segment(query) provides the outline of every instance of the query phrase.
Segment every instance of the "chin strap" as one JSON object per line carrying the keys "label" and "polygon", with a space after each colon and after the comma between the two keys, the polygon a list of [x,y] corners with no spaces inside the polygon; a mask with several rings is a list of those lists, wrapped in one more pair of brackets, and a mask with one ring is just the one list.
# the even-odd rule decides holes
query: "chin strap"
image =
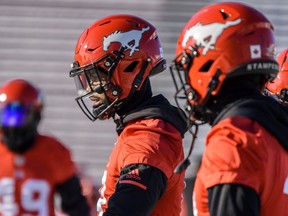
{"label": "chin strap", "polygon": [[121,107],[126,104],[126,103],[130,101],[130,100],[133,96],[139,87],[143,82],[143,77],[146,70],[148,66],[151,61],[150,57],[149,59],[148,57],[145,62],[143,64],[139,73],[134,80],[132,84],[131,90],[129,94],[124,100],[121,104]]}
{"label": "chin strap", "polygon": [[219,78],[221,74],[221,70],[218,68],[215,75],[214,75],[210,81],[210,83],[209,83],[207,92],[201,103],[201,104],[198,105],[200,106],[205,106],[205,105],[209,99],[211,95],[211,94],[217,87],[219,83]]}
{"label": "chin strap", "polygon": [[[198,129],[199,124],[195,124],[191,127],[195,127],[194,133],[192,129],[192,128],[188,131],[192,134],[192,140],[190,148],[188,154],[184,160],[179,164],[177,166],[174,171],[174,173],[180,173],[186,170],[187,168],[190,164],[191,163],[189,159],[190,156],[194,147],[194,144],[197,137]],[[221,73],[221,71],[219,68],[216,73],[212,78],[209,84],[207,93],[202,102],[200,106],[201,106],[207,102],[211,95],[212,91],[214,91],[217,87],[219,83],[219,77]]]}
{"label": "chin strap", "polygon": [[195,129],[193,132],[192,127],[189,131],[192,135],[192,140],[188,154],[184,160],[178,164],[174,170],[175,171],[173,172],[178,174],[186,170],[187,168],[191,163],[189,158],[191,154],[194,147],[195,141],[197,137],[198,129],[198,125],[192,125],[196,128]]}

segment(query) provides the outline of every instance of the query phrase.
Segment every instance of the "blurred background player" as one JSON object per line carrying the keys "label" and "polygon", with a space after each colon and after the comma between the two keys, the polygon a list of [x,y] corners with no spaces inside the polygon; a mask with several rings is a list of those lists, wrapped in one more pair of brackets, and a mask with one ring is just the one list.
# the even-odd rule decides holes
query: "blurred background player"
{"label": "blurred background player", "polygon": [[83,196],[85,197],[88,204],[90,208],[90,214],[91,216],[95,216],[96,214],[96,204],[99,198],[98,188],[94,185],[92,180],[89,178],[85,176],[82,176],[80,179],[80,180],[82,191]]}
{"label": "blurred background player", "polygon": [[175,97],[179,105],[184,98],[187,117],[191,122],[194,133],[193,143],[197,134],[197,129],[200,124],[209,123],[212,127],[206,138],[206,145],[199,170],[196,179],[193,196],[195,202],[194,209],[194,216],[221,216],[241,215],[250,216],[266,216],[270,215],[287,216],[288,210],[288,145],[287,141],[288,125],[288,112],[287,108],[271,98],[261,94],[266,82],[275,78],[279,69],[277,62],[274,57],[275,41],[273,27],[270,21],[260,12],[248,5],[234,2],[224,2],[209,5],[201,9],[191,17],[180,33],[176,50],[176,57],[171,67],[171,72],[177,91]]}
{"label": "blurred background player", "polygon": [[97,201],[99,198],[99,192],[98,194],[99,187],[94,183],[92,179],[85,174],[83,165],[78,163],[77,165],[78,175],[80,179],[80,186],[81,184],[82,193],[86,200],[90,208],[90,214],[91,216],[95,216],[96,214],[96,205]]}
{"label": "blurred background player", "polygon": [[[77,175],[79,176],[82,194],[85,198],[87,203],[90,208],[90,216],[95,216],[96,214],[96,205],[97,201],[99,198],[98,188],[94,183],[91,178],[86,175],[83,171],[84,170],[82,166],[78,163],[76,166],[77,171]],[[69,216],[66,214],[58,208],[55,211],[55,216]],[[58,206],[59,201],[59,197],[56,197],[56,205]]]}
{"label": "blurred background player", "polygon": [[116,124],[116,130],[119,135],[104,172],[97,209],[99,215],[135,216],[140,215],[160,215],[171,216],[180,215],[181,207],[182,193],[184,186],[184,173],[176,174],[173,171],[176,166],[184,157],[182,145],[182,139],[187,129],[187,122],[181,117],[179,109],[171,105],[162,94],[153,97],[149,76],[156,75],[166,69],[166,64],[158,35],[154,26],[141,18],[130,15],[113,15],[96,21],[83,32],[78,41],[75,50],[75,55],[70,76],[75,78],[78,96],[76,100],[81,109],[90,120],[94,121],[98,119],[102,120],[113,118]]}
{"label": "blurred background player", "polygon": [[76,170],[68,149],[56,139],[51,137],[39,134],[37,130],[40,121],[43,108],[43,98],[39,90],[25,80],[16,79],[5,82],[0,88],[0,192],[0,215],[21,215],[54,216],[54,194],[58,192],[62,199],[61,206],[64,212],[71,216],[89,216],[89,208],[81,192],[79,179],[76,174]]}
{"label": "blurred background player", "polygon": [[276,78],[272,81],[268,81],[264,90],[264,94],[273,97],[281,102],[283,105],[288,106],[288,57],[288,49],[286,49],[279,53],[277,57],[277,61],[279,65],[279,71]]}

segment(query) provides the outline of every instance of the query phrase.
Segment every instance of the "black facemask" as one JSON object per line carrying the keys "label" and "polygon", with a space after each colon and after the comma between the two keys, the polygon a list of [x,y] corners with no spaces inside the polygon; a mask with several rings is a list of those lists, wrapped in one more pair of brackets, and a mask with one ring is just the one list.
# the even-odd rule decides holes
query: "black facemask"
{"label": "black facemask", "polygon": [[2,128],[3,134],[3,141],[11,151],[19,153],[23,153],[29,149],[34,145],[35,139],[38,133],[37,132],[37,127],[40,120],[40,116],[36,116],[38,117],[35,117],[34,121],[29,124],[22,127],[7,127],[3,126]]}

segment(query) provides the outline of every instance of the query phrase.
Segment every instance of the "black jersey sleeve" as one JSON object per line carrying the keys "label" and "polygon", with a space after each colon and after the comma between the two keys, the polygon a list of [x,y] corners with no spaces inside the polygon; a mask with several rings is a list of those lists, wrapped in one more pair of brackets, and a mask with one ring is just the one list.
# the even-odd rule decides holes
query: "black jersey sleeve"
{"label": "black jersey sleeve", "polygon": [[249,216],[260,216],[260,199],[258,195],[255,190],[246,186],[238,184],[223,184],[221,185],[217,185],[212,187],[208,189],[208,199],[209,204],[210,216],[244,216],[242,215]]}
{"label": "black jersey sleeve", "polygon": [[79,178],[76,176],[74,176],[62,184],[57,186],[57,189],[56,189],[59,194],[61,198],[61,206],[62,210],[70,216],[89,216],[90,214],[90,209],[87,203],[85,198],[82,194],[82,192]]}
{"label": "black jersey sleeve", "polygon": [[165,191],[166,189],[167,179],[164,173],[158,169],[154,167],[144,164],[133,164],[126,167],[121,171],[121,175],[117,183],[115,192],[110,198],[108,202],[108,207],[103,215],[106,216],[110,216],[114,215],[121,216],[146,216],[150,215],[154,208],[157,202]]}

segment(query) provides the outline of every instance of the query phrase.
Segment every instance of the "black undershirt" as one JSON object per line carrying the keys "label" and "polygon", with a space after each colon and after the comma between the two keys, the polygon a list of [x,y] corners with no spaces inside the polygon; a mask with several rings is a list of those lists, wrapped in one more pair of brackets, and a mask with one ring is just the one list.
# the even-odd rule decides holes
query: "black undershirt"
{"label": "black undershirt", "polygon": [[[104,212],[103,216],[147,216],[151,214],[157,202],[165,191],[166,189],[167,179],[163,172],[156,168],[145,164],[132,164],[122,169],[121,175],[116,186],[115,192],[110,198],[108,202],[108,209]],[[132,182],[134,181],[146,187],[145,189],[142,188],[133,184],[125,183],[120,183],[126,180],[131,180],[131,176],[128,175],[132,170],[136,170],[137,168],[140,178],[138,179],[133,178]]]}
{"label": "black undershirt", "polygon": [[238,184],[224,184],[220,185],[217,185],[208,189],[209,206],[210,216],[259,216],[260,212],[260,200],[258,195],[255,190],[246,186]]}

